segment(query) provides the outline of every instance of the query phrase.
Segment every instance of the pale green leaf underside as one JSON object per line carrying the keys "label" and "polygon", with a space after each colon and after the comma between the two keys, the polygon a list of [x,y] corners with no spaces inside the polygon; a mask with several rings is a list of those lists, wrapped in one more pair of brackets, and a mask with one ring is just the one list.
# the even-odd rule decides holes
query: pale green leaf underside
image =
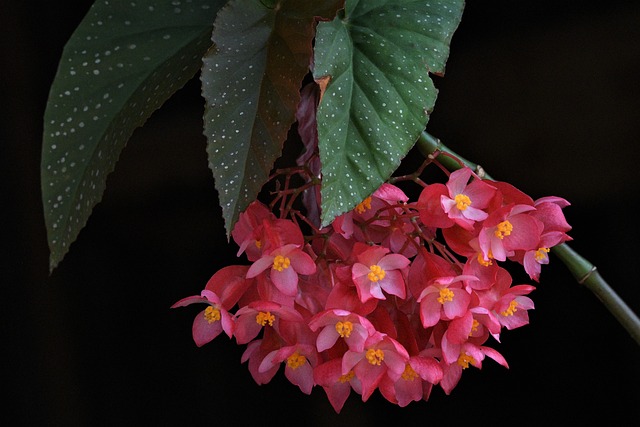
{"label": "pale green leaf underside", "polygon": [[228,236],[239,215],[255,199],[267,180],[276,159],[281,155],[282,147],[295,117],[301,82],[309,69],[316,16],[334,17],[341,0],[314,2],[306,0],[284,0],[277,2],[277,7],[267,7],[272,3],[258,0],[233,0],[218,13],[212,37],[215,46],[205,56],[201,75],[203,95],[206,101],[204,125],[210,167],[213,173]]}
{"label": "pale green leaf underside", "polygon": [[198,71],[201,57],[211,45],[210,34],[216,13],[225,2],[220,0],[166,1],[141,0],[136,2],[122,1],[96,1],[65,47],[50,93],[45,113],[41,173],[44,210],[50,249],[50,269],[55,268],[88,220],[93,208],[102,198],[108,174],[113,170],[120,153],[135,129],[143,124],[149,116]]}
{"label": "pale green leaf underside", "polygon": [[319,144],[322,167],[322,223],[327,226],[337,216],[351,209],[374,191],[392,175],[426,126],[429,112],[434,108],[437,92],[428,73],[443,74],[451,38],[460,21],[464,4],[463,0],[348,0],[344,16],[328,23],[319,24],[316,42],[314,76],[317,80],[328,76],[330,79],[317,113]]}

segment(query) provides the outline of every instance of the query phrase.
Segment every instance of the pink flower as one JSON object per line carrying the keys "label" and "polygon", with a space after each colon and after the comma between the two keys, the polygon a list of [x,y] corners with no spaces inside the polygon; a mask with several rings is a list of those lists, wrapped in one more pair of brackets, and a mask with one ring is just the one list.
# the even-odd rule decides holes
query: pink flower
{"label": "pink flower", "polygon": [[331,289],[331,275],[329,267],[325,259],[317,259],[316,266],[316,271],[314,274],[300,277],[299,288],[305,291],[299,292],[295,299],[295,304],[306,309],[311,313],[317,313],[325,309],[327,300]]}
{"label": "pink flower", "polygon": [[314,385],[313,372],[313,368],[317,363],[317,354],[314,347],[310,345],[298,344],[284,347],[277,350],[272,351],[265,356],[258,369],[259,373],[270,372],[275,366],[276,370],[280,363],[286,362],[285,369],[285,376],[294,384],[298,386],[303,393],[310,394]]}
{"label": "pink flower", "polygon": [[215,338],[223,331],[231,338],[233,334],[233,330],[234,326],[232,317],[224,308],[218,296],[214,293],[208,290],[203,290],[200,296],[193,296],[187,297],[175,303],[171,308],[181,307],[196,303],[205,303],[209,305],[195,317],[192,328],[192,332],[193,338],[197,346],[202,346]]}
{"label": "pink flower", "polygon": [[527,213],[536,209],[532,206],[522,204],[505,206],[495,211],[484,221],[482,229],[478,237],[478,243],[486,262],[492,259],[504,262],[508,256],[512,256],[515,250],[526,250],[533,249],[539,241],[543,228],[542,223]]}
{"label": "pink flower", "polygon": [[[462,316],[454,319],[448,323],[447,328],[442,338],[442,347],[444,351],[445,346],[444,342],[450,342],[456,344],[461,344],[469,340],[469,337],[473,334],[474,322],[473,313],[469,310]],[[447,360],[447,356],[445,353],[445,361],[451,362]]]}
{"label": "pink flower", "polygon": [[534,309],[534,304],[532,300],[524,295],[529,294],[535,287],[528,285],[517,285],[510,288],[509,291],[501,296],[494,306],[494,310],[500,323],[509,330],[523,326],[529,323],[528,310]]}
{"label": "pink flower", "polygon": [[426,227],[443,228],[452,227],[455,223],[443,210],[441,197],[443,197],[449,194],[448,188],[443,184],[439,183],[435,183],[426,186],[422,191],[416,205],[418,209],[420,220]]}
{"label": "pink flower", "polygon": [[[476,291],[480,300],[479,305],[487,309],[490,321],[497,323],[509,329],[513,329],[528,324],[529,320],[527,310],[535,308],[533,302],[530,298],[524,296],[535,290],[535,287],[528,285],[521,285],[511,286],[511,277],[506,270],[500,268],[501,273],[497,275],[496,282],[490,289],[483,291]],[[491,330],[496,330],[492,326]]]}
{"label": "pink flower", "polygon": [[358,205],[355,210],[360,215],[356,215],[364,222],[382,228],[390,227],[392,218],[397,215],[401,215],[403,212],[399,206],[406,203],[409,199],[401,189],[394,185],[388,183],[384,183],[371,195],[370,206],[364,206],[368,209],[362,209],[362,205]]}
{"label": "pink flower", "polygon": [[503,206],[520,204],[533,206],[534,202],[532,198],[511,184],[506,182],[486,180],[484,181],[497,189],[496,197],[491,203],[489,210],[493,211]]}
{"label": "pink flower", "polygon": [[230,310],[235,305],[239,302],[248,289],[254,285],[254,281],[245,277],[249,266],[235,265],[231,265],[222,268],[213,275],[206,284],[205,289],[214,293],[219,296],[222,305],[226,310]]}
{"label": "pink flower", "polygon": [[383,217],[390,218],[392,212],[401,213],[392,207],[410,200],[403,191],[394,185],[387,183],[383,183],[372,195],[366,198],[361,202],[352,210],[336,218],[332,224],[333,230],[347,239],[353,236],[360,241],[369,240],[363,234],[363,230],[355,224],[359,223],[366,228],[364,234],[368,233],[372,225],[381,228],[389,227],[389,219],[374,219],[374,216],[379,214]]}
{"label": "pink flower", "polygon": [[558,232],[542,233],[542,235],[536,249],[525,251],[519,251],[513,259],[523,264],[526,272],[532,280],[537,281],[538,283],[541,271],[541,265],[550,263],[548,254],[552,247],[562,242],[562,236]]}
{"label": "pink flower", "polygon": [[555,232],[562,233],[565,240],[571,240],[565,233],[571,230],[571,226],[567,222],[562,211],[563,208],[569,206],[569,202],[564,199],[557,197],[546,197],[536,200],[534,203],[536,210],[530,213],[544,224],[544,233]]}
{"label": "pink flower", "polygon": [[447,183],[448,195],[442,195],[440,199],[443,210],[453,222],[466,229],[472,229],[475,222],[482,221],[488,217],[488,214],[482,210],[488,206],[496,191],[494,187],[479,179],[474,179],[471,183],[467,184],[472,173],[471,169],[467,168],[463,168],[451,173]]}
{"label": "pink flower", "polygon": [[342,374],[342,360],[339,358],[333,358],[326,362],[317,366],[314,370],[314,379],[317,384],[322,386],[331,404],[336,412],[340,413],[341,409],[348,398],[352,389],[358,394],[362,394],[362,384],[353,371],[350,371],[346,374]]}
{"label": "pink flower", "polygon": [[417,253],[417,247],[419,243],[419,239],[415,237],[411,240],[411,233],[415,230],[412,224],[407,220],[403,218],[395,218],[390,221],[390,225],[382,229],[382,239],[380,242],[381,246],[388,247],[392,252],[400,254],[408,258],[414,257]]}
{"label": "pink flower", "polygon": [[[436,383],[449,395],[469,366],[480,368],[485,356],[509,367],[500,353],[484,345],[491,335],[499,343],[502,328],[512,329],[528,324],[528,310],[535,308],[528,294],[536,288],[528,285],[512,286],[511,274],[497,262],[508,260],[519,262],[532,279],[537,281],[551,247],[571,239],[566,233],[571,229],[561,210],[569,204],[559,197],[545,197],[535,201],[509,183],[481,181],[468,167],[450,174],[447,184],[426,185],[415,204],[397,187],[386,183],[351,211],[336,219],[331,227],[319,228],[319,188],[316,184],[318,157],[313,114],[314,100],[307,95],[302,128],[308,151],[299,158],[301,168],[287,170],[284,190],[278,192],[281,219],[276,217],[265,205],[255,201],[240,217],[232,235],[252,265],[224,267],[212,276],[201,295],[179,300],[173,307],[200,302],[208,305],[193,321],[193,339],[199,347],[224,332],[246,347],[241,359],[258,385],[270,382],[283,363],[285,377],[308,395],[316,384],[322,387],[335,411],[339,413],[353,389],[366,402],[377,388],[388,401],[403,407],[414,401],[427,400]],[[290,186],[296,173],[300,173],[307,190],[306,213],[291,207],[299,194]],[[312,235],[303,237],[302,222]],[[238,305],[235,316],[228,312]]]}
{"label": "pink flower", "polygon": [[317,338],[316,345],[319,352],[326,350],[334,346],[334,345],[339,338],[343,338],[349,349],[356,351],[362,351],[366,340],[369,336],[375,332],[375,328],[366,318],[346,310],[333,309],[324,311],[319,313],[310,320],[309,325],[312,331],[316,331],[322,328]]}
{"label": "pink flower", "polygon": [[304,238],[300,229],[293,221],[286,219],[277,219],[273,213],[269,211],[267,207],[261,203],[256,201],[251,204],[240,216],[238,221],[232,231],[232,236],[234,240],[239,246],[238,256],[245,252],[249,261],[257,261],[263,254],[271,252],[275,249],[289,244],[293,244],[301,246],[304,242]]}
{"label": "pink flower", "polygon": [[302,316],[295,310],[277,303],[268,301],[255,301],[246,306],[242,307],[236,312],[235,333],[236,340],[238,344],[243,344],[247,343],[255,338],[263,328],[272,327],[278,330],[281,321],[299,322],[303,321]]}
{"label": "pink flower", "polygon": [[263,220],[270,220],[272,221],[276,219],[275,215],[263,204],[257,201],[255,201],[249,205],[245,211],[241,213],[232,231],[232,236],[239,248],[237,255],[238,257],[245,251],[249,260],[254,261],[260,257],[262,244],[260,235],[262,230],[262,226]]}
{"label": "pink flower", "polygon": [[391,402],[396,403],[403,408],[413,401],[427,400],[433,385],[437,384],[441,380],[443,375],[442,370],[438,362],[433,357],[419,356],[411,356],[409,360],[405,365],[405,369],[398,379],[393,380],[389,375],[384,376],[379,385],[379,389],[385,398]]}
{"label": "pink flower", "polygon": [[268,254],[263,256],[251,265],[247,273],[247,278],[253,278],[270,268],[270,277],[275,286],[284,294],[290,296],[296,296],[298,289],[298,274],[308,275],[313,274],[316,270],[316,265],[311,257],[300,249],[299,245],[293,244],[289,244],[275,249]]}
{"label": "pink flower", "polygon": [[438,278],[443,277],[455,276],[459,274],[459,269],[451,261],[447,260],[440,256],[427,251],[425,248],[421,248],[419,253],[414,259],[411,264],[408,275],[408,282],[411,295],[416,299],[422,292],[426,286],[430,285],[432,281]]}
{"label": "pink flower", "polygon": [[332,287],[327,299],[325,309],[339,309],[349,311],[360,315],[365,316],[374,311],[379,300],[375,299],[370,299],[364,303],[360,300],[356,286],[354,286],[351,274],[352,266],[338,266],[332,268],[332,274],[333,282]]}
{"label": "pink flower", "polygon": [[570,205],[566,200],[555,197],[546,197],[537,200],[535,203],[536,210],[531,212],[530,215],[540,221],[543,225],[543,229],[539,243],[529,250],[518,251],[510,258],[524,265],[525,270],[532,280],[539,281],[542,264],[548,264],[549,260],[548,254],[551,248],[563,242],[573,240],[566,233],[571,229],[562,212],[562,208]]}
{"label": "pink flower", "polygon": [[352,279],[356,286],[360,300],[364,303],[368,300],[373,298],[381,300],[386,299],[382,291],[395,295],[401,298],[405,298],[406,294],[405,284],[402,270],[406,268],[411,262],[401,254],[389,254],[389,249],[384,247],[376,246],[368,247],[363,244],[357,244],[353,251],[357,253],[357,261],[352,268]]}
{"label": "pink flower", "polygon": [[460,346],[458,356],[452,363],[446,363],[443,367],[443,377],[440,384],[447,395],[450,394],[460,380],[463,370],[468,368],[470,365],[481,369],[483,361],[486,355],[508,369],[508,364],[502,355],[494,349],[484,346],[480,346],[467,342]]}
{"label": "pink flower", "polygon": [[270,369],[262,370],[259,369],[264,359],[267,355],[281,347],[281,340],[275,331],[270,328],[265,330],[262,339],[253,341],[249,343],[241,358],[241,363],[248,362],[248,369],[255,382],[259,385],[268,383],[274,377],[278,370],[279,366],[274,364]]}
{"label": "pink flower", "polygon": [[375,390],[386,373],[394,381],[400,377],[405,369],[409,356],[405,348],[397,341],[381,333],[375,333],[366,340],[364,350],[359,352],[358,351],[348,350],[344,355],[342,361],[342,374],[346,375],[353,371],[355,375],[360,381],[362,385],[362,400],[366,401]]}
{"label": "pink flower", "polygon": [[424,328],[433,326],[441,320],[449,320],[463,316],[466,312],[471,298],[469,293],[463,287],[463,280],[477,280],[472,276],[458,276],[454,277],[443,277],[433,280],[432,284],[426,287],[418,297],[416,302],[420,303],[420,317]]}

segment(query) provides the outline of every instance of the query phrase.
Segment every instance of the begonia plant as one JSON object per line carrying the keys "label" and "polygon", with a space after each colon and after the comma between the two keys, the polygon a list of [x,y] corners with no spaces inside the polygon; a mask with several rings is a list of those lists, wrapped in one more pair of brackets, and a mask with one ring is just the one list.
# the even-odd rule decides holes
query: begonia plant
{"label": "begonia plant", "polygon": [[[435,386],[450,395],[467,369],[480,368],[487,359],[508,368],[507,360],[498,351],[501,333],[528,325],[534,285],[513,280],[513,268],[519,268],[537,285],[552,253],[570,269],[578,281],[593,290],[640,344],[640,321],[604,281],[592,265],[566,245],[572,238],[563,211],[571,203],[558,195],[533,199],[512,184],[492,178],[480,167],[458,155],[426,131],[437,93],[430,75],[444,75],[450,43],[463,14],[463,0],[331,0],[323,1],[277,0],[109,1],[97,0],[66,45],[50,95],[44,119],[42,187],[52,271],[61,262],[102,197],[108,176],[134,130],[199,71],[205,105],[204,122],[208,159],[229,238],[237,244],[238,263],[216,271],[200,293],[178,300],[172,308],[200,304],[191,331],[197,347],[225,335],[245,348],[242,359],[257,384],[268,384],[281,368],[285,377],[307,395],[316,387],[322,388],[336,413],[353,393],[366,402],[375,391],[399,407],[427,399]],[[419,168],[408,175],[395,173],[409,152],[424,156]],[[298,153],[292,160],[282,156],[285,145]]]}

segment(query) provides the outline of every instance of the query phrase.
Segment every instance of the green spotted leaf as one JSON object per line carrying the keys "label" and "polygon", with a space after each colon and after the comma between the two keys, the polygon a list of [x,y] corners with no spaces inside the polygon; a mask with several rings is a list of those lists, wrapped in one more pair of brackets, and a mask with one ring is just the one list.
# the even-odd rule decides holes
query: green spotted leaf
{"label": "green spotted leaf", "polygon": [[201,74],[203,95],[206,101],[204,123],[209,165],[213,173],[228,236],[241,212],[255,199],[268,178],[275,161],[281,154],[283,144],[295,117],[302,80],[309,71],[317,19],[333,19],[343,0],[322,1],[294,0],[266,1],[262,0],[233,0],[221,10],[216,19],[212,38],[214,46],[205,57]]}
{"label": "green spotted leaf", "polygon": [[143,124],[150,115],[197,73],[203,55],[211,45],[210,36],[216,14],[226,1],[220,0],[165,1],[140,0],[134,1],[96,1],[65,46],[56,76],[52,85],[45,113],[41,173],[42,196],[50,251],[50,269],[55,268],[85,225],[94,207],[102,198],[108,174],[113,170],[119,155],[135,129]]}
{"label": "green spotted leaf", "polygon": [[320,23],[317,30],[314,79],[327,85],[317,112],[319,147],[322,166],[322,224],[327,225],[337,216],[351,209],[368,196],[390,177],[424,130],[435,103],[437,91],[428,73],[443,74],[452,36],[461,19],[464,4],[463,0],[347,0],[345,13],[331,22]]}

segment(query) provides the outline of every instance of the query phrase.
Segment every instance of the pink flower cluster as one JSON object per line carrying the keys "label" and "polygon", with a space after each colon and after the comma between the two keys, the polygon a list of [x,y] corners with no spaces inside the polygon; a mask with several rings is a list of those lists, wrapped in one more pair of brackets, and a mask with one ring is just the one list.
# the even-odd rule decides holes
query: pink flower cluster
{"label": "pink flower cluster", "polygon": [[527,284],[512,285],[512,276],[498,263],[508,259],[520,263],[531,278],[538,282],[542,263],[546,265],[550,248],[571,238],[566,234],[570,229],[561,210],[569,203],[555,196],[535,200],[505,182],[479,180],[468,167],[451,173],[446,184],[425,185],[417,202],[412,202],[398,187],[386,183],[353,210],[336,219],[331,226],[304,236],[296,218],[278,218],[261,202],[254,202],[241,216],[231,235],[251,264],[227,266],[214,274],[200,295],[188,297],[176,303],[173,307],[203,302],[207,307],[194,318],[193,337],[198,347],[209,342],[223,332],[247,347],[242,357],[257,384],[268,383],[283,364],[285,377],[308,395],[316,385],[324,389],[333,408],[339,413],[352,390],[366,401],[376,389],[390,402],[406,407],[411,401],[427,400],[434,385],[439,385],[449,395],[469,366],[480,368],[486,356],[507,368],[507,362],[500,353],[486,345],[490,337],[499,342],[502,328],[512,329],[528,324],[528,310],[535,306],[527,295],[535,288]]}

